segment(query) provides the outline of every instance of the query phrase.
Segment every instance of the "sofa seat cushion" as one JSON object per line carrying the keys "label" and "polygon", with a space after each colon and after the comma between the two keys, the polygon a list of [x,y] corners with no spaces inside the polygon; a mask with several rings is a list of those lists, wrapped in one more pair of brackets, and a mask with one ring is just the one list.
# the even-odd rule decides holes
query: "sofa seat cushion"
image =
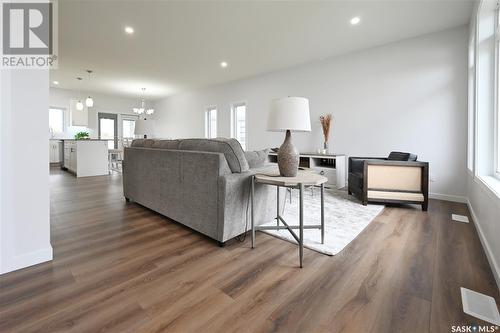
{"label": "sofa seat cushion", "polygon": [[131,146],[132,147],[147,148],[151,148],[155,142],[157,140],[149,139],[136,139],[132,141]]}
{"label": "sofa seat cushion", "polygon": [[249,168],[252,169],[263,167],[267,162],[268,160],[268,156],[270,149],[263,149],[265,150],[257,151],[246,151],[245,154],[246,159],[249,165]]}
{"label": "sofa seat cushion", "polygon": [[399,201],[420,202],[424,202],[424,195],[421,193],[404,192],[388,191],[376,191],[368,190],[367,193],[368,200],[395,200]]}
{"label": "sofa seat cushion", "polygon": [[177,150],[179,146],[180,140],[154,140],[156,141],[152,144],[152,148],[164,149]]}
{"label": "sofa seat cushion", "polygon": [[417,159],[417,155],[405,152],[396,152],[394,151],[390,153],[388,157],[388,160],[401,161],[416,161]]}
{"label": "sofa seat cushion", "polygon": [[249,165],[246,159],[245,154],[239,142],[235,139],[218,138],[216,139],[184,139],[180,141],[178,149],[183,150],[201,151],[223,153],[232,172],[235,173],[241,173],[249,170]]}

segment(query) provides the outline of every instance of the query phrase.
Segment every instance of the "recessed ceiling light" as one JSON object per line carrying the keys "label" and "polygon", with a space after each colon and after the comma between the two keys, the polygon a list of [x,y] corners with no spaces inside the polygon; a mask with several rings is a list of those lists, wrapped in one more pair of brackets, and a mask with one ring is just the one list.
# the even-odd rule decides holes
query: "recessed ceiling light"
{"label": "recessed ceiling light", "polygon": [[226,68],[228,65],[228,63],[224,61],[220,63],[220,65],[222,68]]}
{"label": "recessed ceiling light", "polygon": [[360,17],[353,17],[350,21],[351,25],[356,25],[360,23]]}
{"label": "recessed ceiling light", "polygon": [[54,86],[55,85],[58,85],[59,83],[59,81],[53,81]]}
{"label": "recessed ceiling light", "polygon": [[124,28],[126,29],[124,29],[127,34],[132,34],[134,33],[134,29],[132,27],[128,26],[126,27]]}

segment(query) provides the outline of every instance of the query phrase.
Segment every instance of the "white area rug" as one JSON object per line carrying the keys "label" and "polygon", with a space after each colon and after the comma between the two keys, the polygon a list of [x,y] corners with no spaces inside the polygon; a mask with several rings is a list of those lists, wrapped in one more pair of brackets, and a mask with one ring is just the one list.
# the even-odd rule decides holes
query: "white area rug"
{"label": "white area rug", "polygon": [[[348,195],[346,191],[325,189],[325,242],[321,245],[321,233],[320,229],[304,229],[304,246],[310,249],[332,256],[338,253],[360,234],[369,223],[381,212],[384,207],[383,205],[373,205],[363,206],[358,200],[353,197]],[[319,188],[314,188],[314,195],[311,195],[311,190],[307,188],[304,192],[304,225],[311,225],[320,224],[321,211],[320,192]],[[298,204],[299,200],[298,195],[298,190],[292,190],[292,203],[290,203],[290,197],[287,192],[286,199],[286,203],[283,210],[283,204],[284,200],[281,197],[280,203],[282,211],[282,216],[288,225],[298,225]],[[295,240],[288,230],[271,230],[261,231],[296,244]],[[276,225],[275,221],[264,225]],[[300,231],[294,230],[298,236]]]}

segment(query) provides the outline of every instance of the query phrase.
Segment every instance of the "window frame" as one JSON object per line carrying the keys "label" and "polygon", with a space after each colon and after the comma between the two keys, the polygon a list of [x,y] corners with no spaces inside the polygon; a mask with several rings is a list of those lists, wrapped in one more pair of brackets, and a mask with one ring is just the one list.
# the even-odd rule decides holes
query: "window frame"
{"label": "window frame", "polygon": [[494,98],[494,106],[495,110],[494,115],[494,122],[495,126],[494,135],[494,165],[493,174],[496,178],[500,180],[500,7],[498,4],[495,11],[495,75]]}
{"label": "window frame", "polygon": [[469,37],[468,62],[467,71],[468,69],[468,82],[467,80],[468,88],[467,133],[467,170],[473,174],[474,174],[476,169],[475,165],[476,157],[475,155],[476,151],[475,146],[476,140],[475,136],[476,130],[476,89],[477,85],[476,83],[477,79],[476,72],[477,50],[476,51],[477,30],[475,26]]}
{"label": "window frame", "polygon": [[[246,102],[247,101],[239,101],[241,102],[236,102],[231,104],[231,137],[237,139],[240,143],[242,146],[243,150],[246,150],[248,143],[247,118],[247,114],[248,106]],[[242,106],[246,107],[245,108],[245,130],[244,141],[243,145],[238,139],[236,134],[237,122],[236,112],[237,108]]]}
{"label": "window frame", "polygon": [[[208,106],[205,110],[205,138],[210,139],[217,138],[218,124],[218,113],[217,106]],[[213,111],[215,114],[215,135],[213,138],[211,135],[213,127],[212,129],[211,115]]]}

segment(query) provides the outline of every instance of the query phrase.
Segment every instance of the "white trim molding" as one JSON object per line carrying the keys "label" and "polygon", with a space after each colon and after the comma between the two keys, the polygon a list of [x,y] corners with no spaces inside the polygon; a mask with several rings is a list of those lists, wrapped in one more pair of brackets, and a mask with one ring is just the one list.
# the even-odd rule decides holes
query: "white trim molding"
{"label": "white trim molding", "polygon": [[500,290],[500,268],[497,264],[493,251],[492,251],[487,239],[484,234],[479,222],[478,218],[472,206],[471,202],[467,198],[467,205],[478,234],[480,240],[490,266],[498,287]]}
{"label": "white trim molding", "polygon": [[3,266],[1,267],[0,274],[2,274],[17,270],[23,268],[49,261],[53,260],[53,251],[52,246],[49,245],[49,247],[28,253],[18,256],[16,256],[9,260],[2,262]]}
{"label": "white trim molding", "polygon": [[437,193],[430,193],[429,196],[429,198],[434,199],[448,201],[462,203],[467,203],[468,201],[468,199],[466,197],[462,196],[445,194]]}

